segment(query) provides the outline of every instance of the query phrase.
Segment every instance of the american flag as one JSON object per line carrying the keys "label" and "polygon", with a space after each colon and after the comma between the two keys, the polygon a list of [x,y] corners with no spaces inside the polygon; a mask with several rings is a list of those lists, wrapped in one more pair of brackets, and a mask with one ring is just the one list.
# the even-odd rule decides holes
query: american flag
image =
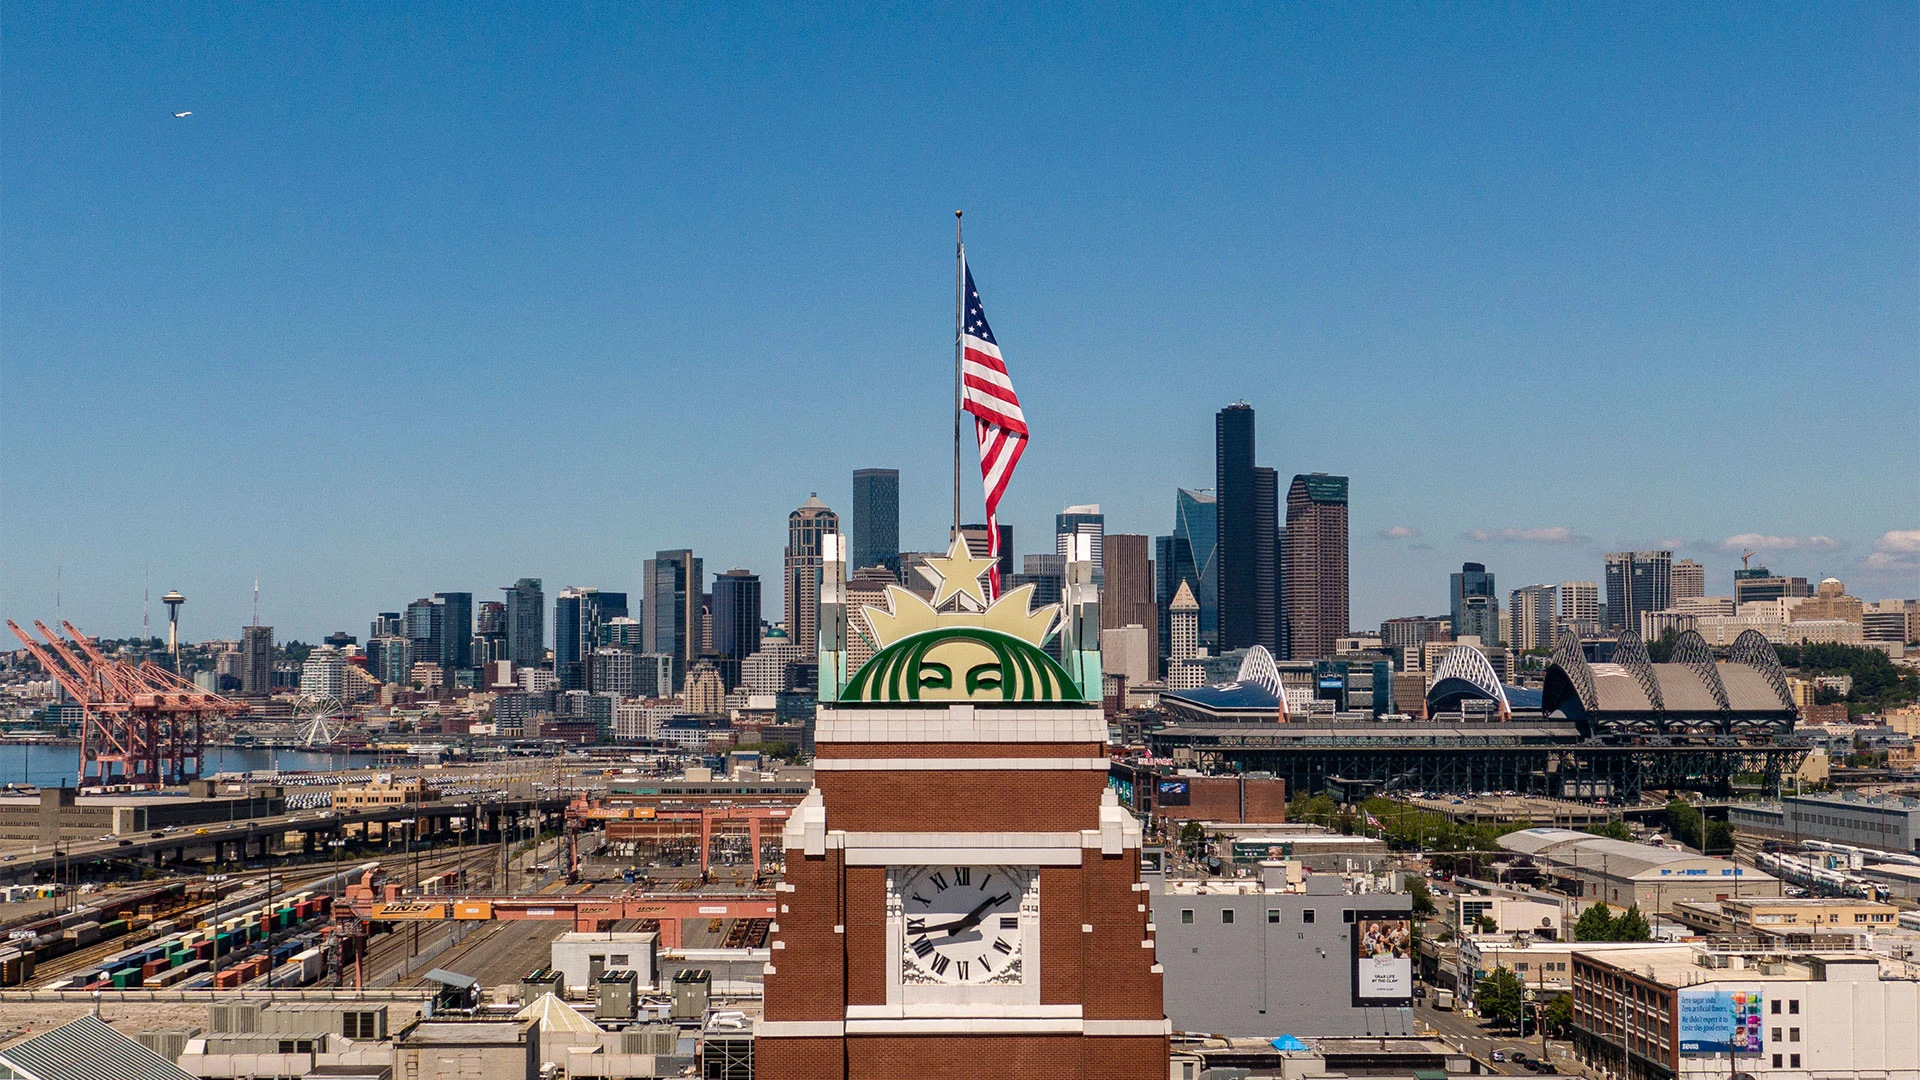
{"label": "american flag", "polygon": [[997,526],[997,507],[1028,441],[1028,430],[1018,399],[986,317],[969,266],[965,270],[965,302],[962,337],[962,408],[974,417],[984,489],[989,556],[996,560],[989,573],[992,596],[997,597],[1002,589],[999,569],[1000,535]]}

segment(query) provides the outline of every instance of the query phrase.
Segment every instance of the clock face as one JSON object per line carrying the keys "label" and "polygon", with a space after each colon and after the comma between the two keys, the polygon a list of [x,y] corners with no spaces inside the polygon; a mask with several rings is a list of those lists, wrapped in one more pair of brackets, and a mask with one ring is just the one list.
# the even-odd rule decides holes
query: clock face
{"label": "clock face", "polygon": [[896,869],[893,882],[903,924],[902,975],[906,982],[970,985],[1022,981],[1024,920],[1033,874],[1030,869],[1001,866],[917,866]]}

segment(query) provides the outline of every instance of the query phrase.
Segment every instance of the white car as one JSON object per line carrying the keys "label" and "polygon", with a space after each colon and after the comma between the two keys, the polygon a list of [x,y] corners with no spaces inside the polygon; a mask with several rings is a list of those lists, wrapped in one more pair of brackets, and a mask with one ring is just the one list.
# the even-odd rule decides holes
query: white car
{"label": "white car", "polygon": [[108,834],[103,834],[97,838],[98,841],[103,842],[111,842],[115,840],[115,836],[110,833]]}

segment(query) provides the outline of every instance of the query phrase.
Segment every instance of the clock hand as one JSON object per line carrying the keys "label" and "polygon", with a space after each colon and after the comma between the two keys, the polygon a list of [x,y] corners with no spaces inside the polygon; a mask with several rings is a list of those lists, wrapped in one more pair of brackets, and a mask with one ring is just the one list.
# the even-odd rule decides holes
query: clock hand
{"label": "clock hand", "polygon": [[962,931],[978,925],[983,919],[988,909],[1007,898],[1005,895],[992,897],[982,901],[956,923],[950,925],[947,929],[948,936],[952,936]]}

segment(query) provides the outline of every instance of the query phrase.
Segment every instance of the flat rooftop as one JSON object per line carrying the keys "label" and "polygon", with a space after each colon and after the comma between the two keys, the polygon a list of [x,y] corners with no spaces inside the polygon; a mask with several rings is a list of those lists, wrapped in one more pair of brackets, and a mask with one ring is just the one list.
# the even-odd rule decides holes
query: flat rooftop
{"label": "flat rooftop", "polygon": [[530,1024],[524,1021],[461,1021],[423,1020],[401,1034],[397,1041],[406,1045],[438,1045],[515,1044],[522,1041]]}

